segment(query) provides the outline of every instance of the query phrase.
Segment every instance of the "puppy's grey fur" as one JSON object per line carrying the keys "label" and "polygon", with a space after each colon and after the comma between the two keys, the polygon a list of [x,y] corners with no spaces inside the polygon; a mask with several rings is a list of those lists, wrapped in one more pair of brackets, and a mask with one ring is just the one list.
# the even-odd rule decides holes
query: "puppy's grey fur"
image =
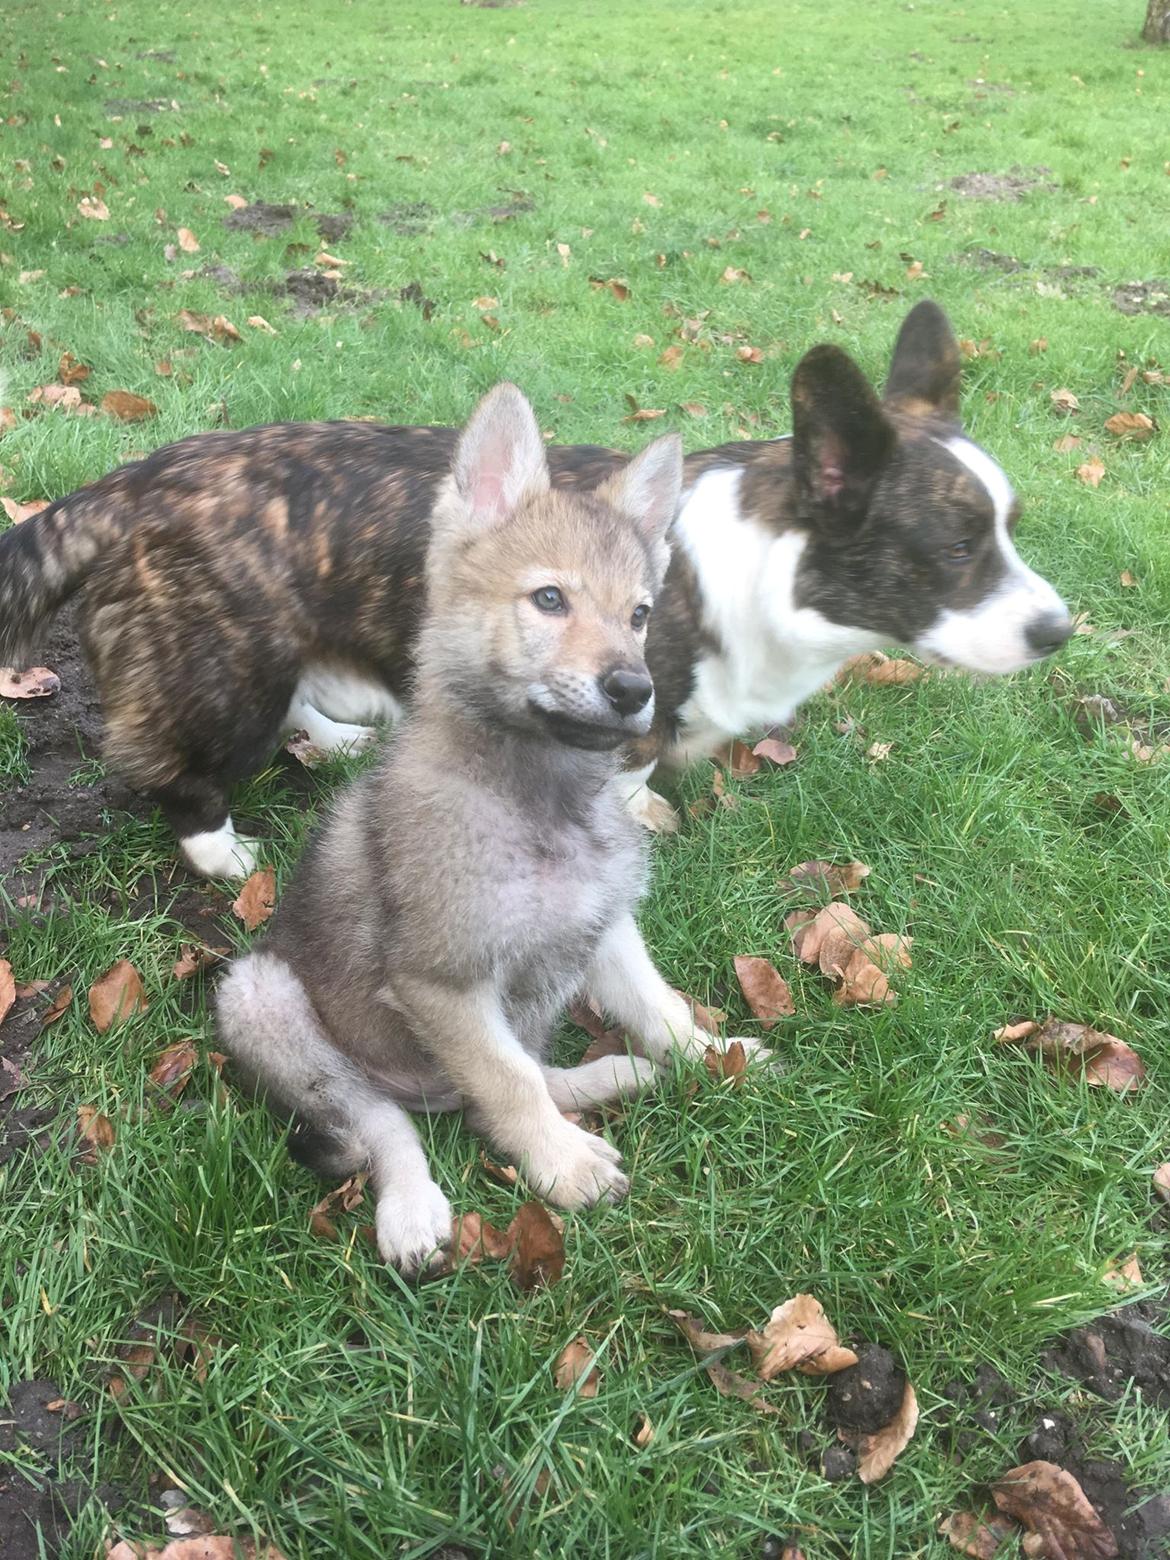
{"label": "puppy's grey fur", "polygon": [[[674,436],[659,440],[592,494],[553,492],[532,408],[513,386],[500,386],[481,403],[465,431],[433,519],[416,701],[377,769],[345,793],[287,889],[261,949],[236,964],[219,989],[218,1018],[224,1047],[294,1128],[291,1145],[318,1168],[340,1175],[368,1165],[377,1199],[376,1230],[381,1255],[409,1273],[425,1265],[450,1239],[452,1211],[433,1179],[406,1109],[467,1109],[475,1126],[550,1200],[569,1208],[622,1196],[627,1186],[616,1148],[566,1120],[560,1110],[613,1100],[649,1085],[672,1046],[701,1050],[688,1008],[654,970],[632,919],[646,874],[644,838],[614,786],[623,742],[649,730],[654,711],[644,659],[644,609],[661,583],[681,479],[681,450]],[[566,1070],[545,1066],[547,1042],[565,1003],[583,987],[642,1043],[647,1059],[617,1056]]]}

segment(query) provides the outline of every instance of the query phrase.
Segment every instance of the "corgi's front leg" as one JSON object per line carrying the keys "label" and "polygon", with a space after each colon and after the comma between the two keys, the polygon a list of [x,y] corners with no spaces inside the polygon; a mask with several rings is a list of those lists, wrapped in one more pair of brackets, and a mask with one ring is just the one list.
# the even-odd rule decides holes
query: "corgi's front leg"
{"label": "corgi's front leg", "polygon": [[[725,1048],[732,1040],[725,1041],[696,1026],[688,1003],[666,983],[651,959],[632,916],[624,916],[611,927],[598,946],[584,988],[607,1016],[640,1040],[648,1056],[662,1064],[673,1050],[689,1057],[701,1057],[708,1047]],[[738,1037],[747,1054],[762,1058],[772,1055],[756,1038]]]}
{"label": "corgi's front leg", "polygon": [[478,1128],[517,1165],[534,1189],[560,1207],[577,1208],[605,1200],[618,1201],[628,1189],[628,1180],[620,1169],[621,1153],[605,1140],[567,1121],[554,1102],[543,1069],[524,1049],[503,1012],[496,987],[487,982],[467,987],[450,987],[434,979],[396,974],[382,997],[407,1015],[412,1029],[444,1075],[457,1087]]}

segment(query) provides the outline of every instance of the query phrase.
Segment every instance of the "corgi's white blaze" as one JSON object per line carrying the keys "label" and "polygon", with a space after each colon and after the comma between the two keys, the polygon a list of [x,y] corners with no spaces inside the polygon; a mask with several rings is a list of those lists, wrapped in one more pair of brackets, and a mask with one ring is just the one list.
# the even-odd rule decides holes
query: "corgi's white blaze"
{"label": "corgi's white blaze", "polygon": [[373,743],[377,736],[376,728],[336,721],[324,714],[302,694],[299,687],[291,701],[284,723],[285,732],[304,731],[312,744],[329,754],[361,751]]}
{"label": "corgi's white blaze", "polygon": [[1028,626],[1046,619],[1067,618],[1067,607],[1049,582],[1022,562],[1007,528],[1014,495],[1005,472],[987,453],[962,436],[935,441],[950,452],[985,488],[993,505],[996,543],[1004,563],[1004,578],[996,590],[980,604],[963,612],[945,608],[929,629],[915,641],[915,648],[974,671],[996,674],[1014,672],[1040,659],[1027,637]]}
{"label": "corgi's white blaze", "polygon": [[294,704],[298,697],[334,721],[364,723],[380,720],[395,722],[402,717],[402,706],[386,686],[374,678],[357,671],[311,663],[304,670],[294,694]]}
{"label": "corgi's white blaze", "polygon": [[257,857],[253,843],[236,833],[230,814],[221,827],[215,830],[199,832],[180,839],[180,846],[187,861],[193,871],[205,877],[234,879],[248,877],[256,869]]}
{"label": "corgi's white blaze", "polygon": [[674,544],[686,551],[695,569],[701,590],[703,620],[719,641],[720,649],[704,653],[697,664],[693,693],[680,713],[685,735],[666,761],[682,765],[707,755],[724,742],[744,732],[788,721],[800,703],[829,681],[847,657],[883,645],[884,637],[870,630],[833,623],[817,611],[795,605],[795,580],[806,537],[794,531],[777,535],[741,511],[742,468],[717,468],[703,474],[685,499],[673,532]]}

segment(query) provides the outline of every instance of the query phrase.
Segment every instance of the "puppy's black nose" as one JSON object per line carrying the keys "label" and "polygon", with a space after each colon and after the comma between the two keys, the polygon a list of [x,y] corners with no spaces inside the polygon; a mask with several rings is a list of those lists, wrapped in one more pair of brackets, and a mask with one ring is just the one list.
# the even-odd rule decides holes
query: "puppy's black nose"
{"label": "puppy's black nose", "polygon": [[646,673],[622,668],[614,668],[601,679],[601,687],[613,707],[623,716],[629,716],[643,709],[653,694],[653,683]]}
{"label": "puppy's black nose", "polygon": [[1049,614],[1033,620],[1025,629],[1025,638],[1030,649],[1040,656],[1047,656],[1058,650],[1074,633],[1074,624],[1068,615]]}

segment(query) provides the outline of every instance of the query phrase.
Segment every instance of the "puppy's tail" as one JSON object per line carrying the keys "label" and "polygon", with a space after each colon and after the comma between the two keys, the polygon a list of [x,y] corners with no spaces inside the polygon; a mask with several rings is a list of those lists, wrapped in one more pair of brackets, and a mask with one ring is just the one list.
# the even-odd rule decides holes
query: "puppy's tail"
{"label": "puppy's tail", "polygon": [[278,1116],[292,1124],[288,1147],[297,1159],[322,1175],[348,1175],[363,1167],[370,1151],[358,1130],[351,1107],[369,1093],[368,1084],[331,1042],[303,985],[289,964],[275,953],[257,952],[235,962],[217,989],[216,1010],[219,1040],[246,1080]]}
{"label": "puppy's tail", "polygon": [[0,535],[0,665],[23,667],[43,624],[83,583],[94,564],[121,535],[125,527],[107,499],[97,488],[88,488],[60,500]]}

